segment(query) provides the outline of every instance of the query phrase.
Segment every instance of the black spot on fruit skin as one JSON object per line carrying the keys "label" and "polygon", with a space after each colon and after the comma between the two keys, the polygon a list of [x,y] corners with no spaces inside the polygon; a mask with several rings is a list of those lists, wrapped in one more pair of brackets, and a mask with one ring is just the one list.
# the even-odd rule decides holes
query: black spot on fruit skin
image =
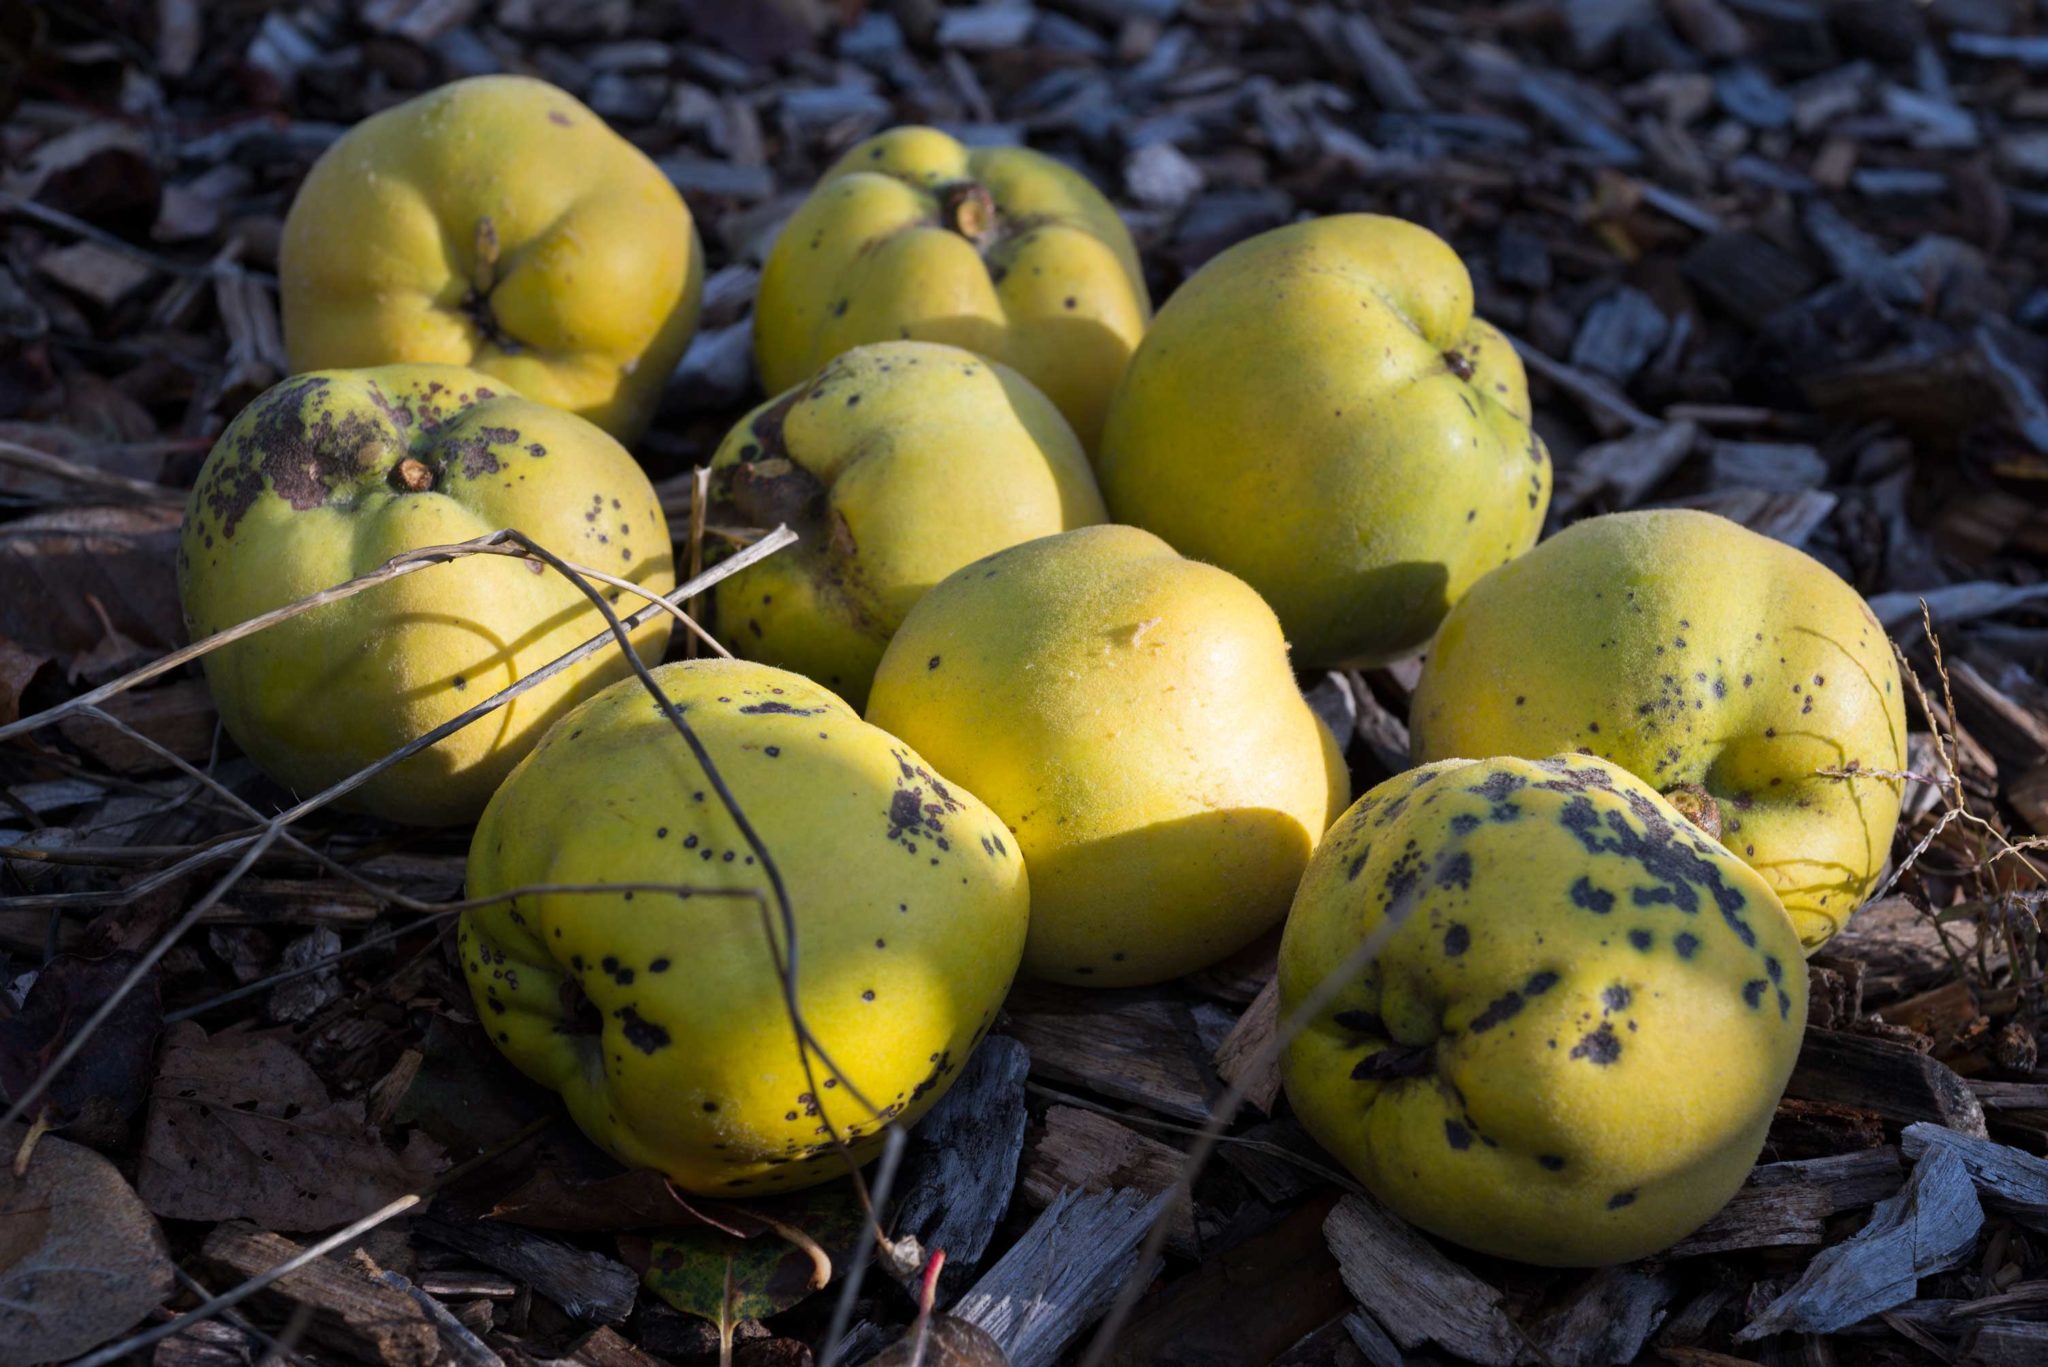
{"label": "black spot on fruit skin", "polygon": [[1571,886],[1569,896],[1574,905],[1598,914],[1608,914],[1617,900],[1612,892],[1596,887],[1587,876],[1582,875]]}
{"label": "black spot on fruit skin", "polygon": [[1745,946],[1756,947],[1756,932],[1740,914],[1747,903],[1742,893],[1725,882],[1720,869],[1683,840],[1647,797],[1639,793],[1628,793],[1627,798],[1632,813],[1642,824],[1641,831],[1619,812],[1611,810],[1602,815],[1584,795],[1568,799],[1558,821],[1592,854],[1616,854],[1636,862],[1656,883],[1655,887],[1634,889],[1632,895],[1636,905],[1669,904],[1690,915],[1700,910],[1701,892],[1706,893]]}
{"label": "black spot on fruit skin", "polygon": [[1526,1004],[1524,997],[1519,991],[1510,990],[1487,1005],[1471,1022],[1468,1028],[1472,1034],[1484,1033],[1504,1023],[1520,1013]]}
{"label": "black spot on fruit skin", "polygon": [[1473,873],[1473,862],[1470,854],[1461,851],[1442,860],[1435,875],[1435,882],[1439,888],[1449,889],[1454,886],[1469,891]]}
{"label": "black spot on fruit skin", "polygon": [[1607,1209],[1611,1211],[1622,1209],[1632,1204],[1636,1199],[1636,1192],[1630,1191],[1614,1194],[1607,1203]]}
{"label": "black spot on fruit skin", "polygon": [[762,702],[745,705],[736,709],[743,714],[757,715],[768,714],[802,716],[820,715],[827,711],[825,707],[809,708],[799,708],[781,701],[771,699]]}
{"label": "black spot on fruit skin", "polygon": [[1539,1155],[1537,1160],[1540,1166],[1549,1171],[1555,1172],[1563,1170],[1566,1165],[1566,1160],[1559,1155]]}
{"label": "black spot on fruit skin", "polygon": [[1769,988],[1767,982],[1763,979],[1755,979],[1747,981],[1742,990],[1742,995],[1746,1005],[1753,1009],[1759,1008],[1765,992]]}
{"label": "black spot on fruit skin", "polygon": [[1461,923],[1454,923],[1445,930],[1443,942],[1444,953],[1450,957],[1461,956],[1470,948],[1471,936],[1468,928]]}
{"label": "black spot on fruit skin", "polygon": [[1673,940],[1674,948],[1681,958],[1686,959],[1692,958],[1698,949],[1700,941],[1689,932],[1680,932]]}
{"label": "black spot on fruit skin", "polygon": [[1366,1055],[1352,1068],[1351,1079],[1358,1081],[1389,1081],[1422,1076],[1432,1071],[1434,1066],[1434,1051],[1432,1046],[1393,1045]]}
{"label": "black spot on fruit skin", "polygon": [[1454,1150],[1468,1150],[1472,1143],[1472,1136],[1469,1130],[1457,1121],[1445,1119],[1445,1133],[1447,1144]]}
{"label": "black spot on fruit skin", "polygon": [[1632,1003],[1632,991],[1624,985],[1614,984],[1603,990],[1602,999],[1604,1009],[1613,1012],[1625,1010]]}
{"label": "black spot on fruit skin", "polygon": [[1376,1014],[1362,1010],[1347,1010],[1336,1013],[1332,1018],[1333,1023],[1345,1029],[1362,1035],[1387,1037],[1387,1028],[1383,1019]]}
{"label": "black spot on fruit skin", "polygon": [[1603,1066],[1610,1065],[1618,1060],[1622,1051],[1621,1041],[1615,1034],[1610,1024],[1603,1021],[1596,1029],[1586,1034],[1570,1052],[1571,1059],[1586,1059],[1595,1064]]}
{"label": "black spot on fruit skin", "polygon": [[613,1016],[621,1022],[621,1029],[626,1041],[645,1054],[651,1056],[672,1043],[671,1036],[666,1028],[641,1016],[632,1004],[615,1009]]}

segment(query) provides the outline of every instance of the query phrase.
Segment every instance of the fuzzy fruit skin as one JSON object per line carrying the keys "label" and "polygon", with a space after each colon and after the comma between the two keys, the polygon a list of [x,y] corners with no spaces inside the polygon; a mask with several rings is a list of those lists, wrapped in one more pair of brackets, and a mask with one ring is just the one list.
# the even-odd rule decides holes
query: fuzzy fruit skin
{"label": "fuzzy fruit skin", "polygon": [[1162,309],[1113,398],[1096,461],[1105,497],[1115,518],[1154,531],[1186,555],[1224,567],[1255,587],[1277,612],[1299,665],[1381,664],[1421,648],[1448,607],[1484,572],[1526,551],[1538,537],[1550,494],[1551,462],[1532,430],[1524,371],[1507,340],[1474,315],[1471,279],[1454,251],[1428,230],[1394,218],[1353,214],[1323,218],[1266,232],[1226,251],[1198,271]]}
{"label": "fuzzy fruit skin", "polygon": [[[424,365],[313,373],[288,378],[254,400],[225,432],[203,466],[188,507],[178,562],[187,629],[194,640],[372,571],[404,550],[468,540],[514,526],[556,554],[665,594],[674,584],[670,541],[657,497],[642,470],[614,439],[576,416],[518,397],[495,378],[457,367]],[[346,777],[606,629],[603,619],[580,591],[554,571],[502,556],[474,555],[426,568],[273,625],[205,656],[206,679],[229,734],[273,777],[303,797]],[[507,772],[561,713],[627,670],[617,650],[606,650],[546,681],[349,794],[344,804],[404,823],[441,824],[473,820]],[[641,654],[658,658],[669,633],[668,618],[659,616],[633,635]],[[403,487],[401,466],[433,483],[418,493]],[[607,589],[623,616],[645,602]]]}
{"label": "fuzzy fruit skin", "polygon": [[1578,749],[1612,760],[1667,794],[1680,785],[1702,786],[1720,808],[1720,840],[1770,882],[1810,950],[1835,935],[1882,875],[1900,809],[1899,779],[1825,776],[1847,770],[1905,770],[1905,702],[1890,642],[1861,596],[1818,561],[1724,518],[1687,509],[1604,515],[1580,522],[1484,580],[1445,619],[1421,678],[1411,715],[1413,752],[1418,762],[1472,754],[1540,755]]}
{"label": "fuzzy fruit skin", "polygon": [[946,579],[913,608],[884,655],[870,699],[868,719],[913,743],[942,774],[982,796],[1007,824],[1031,871],[1033,903],[1025,972],[1078,985],[1121,986],[1156,982],[1214,963],[1280,921],[1312,847],[1348,797],[1348,778],[1332,737],[1299,696],[1273,614],[1244,583],[1213,567],[1182,558],[1155,537],[1135,528],[1102,525],[1029,542],[972,564]]}
{"label": "fuzzy fruit skin", "polygon": [[[773,393],[800,384],[833,356],[856,345],[906,338],[956,344],[1011,366],[1045,391],[1092,450],[1113,385],[1145,330],[1151,307],[1135,248],[1117,212],[1085,178],[1050,158],[1023,148],[971,149],[933,128],[910,126],[885,131],[852,147],[825,175],[777,238],[763,271],[755,315],[756,361],[766,389]],[[986,188],[994,212],[980,240],[949,225],[959,216],[947,203],[971,183]]]}
{"label": "fuzzy fruit skin", "polygon": [[[281,313],[289,359],[295,371],[424,362],[466,365],[500,378],[531,399],[575,412],[628,443],[644,432],[662,388],[696,331],[704,269],[701,244],[685,201],[650,160],[567,92],[526,76],[483,76],[451,83],[360,122],[319,158],[286,217],[280,257]],[[496,266],[485,265],[488,238],[496,240]]]}
{"label": "fuzzy fruit skin", "polygon": [[[754,663],[703,659],[656,669],[778,867],[794,913],[801,1011],[815,1038],[867,1099],[905,1125],[936,1103],[992,1021],[1016,971],[1030,902],[1024,865],[995,816],[970,794],[939,780],[915,753],[806,678]],[[515,1065],[562,1095],[585,1133],[625,1163],[659,1169],[689,1191],[721,1195],[795,1189],[844,1173],[823,1127],[828,1118],[863,1162],[878,1152],[884,1126],[819,1068],[816,1094],[799,1059],[758,906],[749,899],[642,892],[532,895],[463,916],[460,952],[482,1022]],[[467,889],[474,898],[538,884],[643,883],[769,892],[769,881],[704,772],[637,680],[623,681],[566,717],[505,782],[471,842]]]}
{"label": "fuzzy fruit skin", "polygon": [[1748,1176],[1799,1051],[1806,1013],[1806,977],[1797,937],[1766,882],[1631,775],[1599,759],[1564,754],[1550,759],[1448,760],[1410,771],[1372,789],[1334,825],[1311,861],[1289,916],[1278,961],[1283,1020],[1375,936],[1378,958],[1346,981],[1284,1053],[1282,1079],[1301,1122],[1385,1204],[1420,1227],[1479,1251],[1546,1265],[1581,1266],[1627,1261],[1664,1249],[1712,1217]]}
{"label": "fuzzy fruit skin", "polygon": [[920,597],[955,569],[1019,542],[1107,520],[1086,455],[1056,407],[1017,372],[958,348],[914,341],[859,347],[833,358],[812,380],[753,411],[727,438],[713,459],[712,495],[754,526],[790,520],[803,534],[797,545],[721,582],[715,592],[721,634],[735,652],[810,676],[861,708],[888,640]]}

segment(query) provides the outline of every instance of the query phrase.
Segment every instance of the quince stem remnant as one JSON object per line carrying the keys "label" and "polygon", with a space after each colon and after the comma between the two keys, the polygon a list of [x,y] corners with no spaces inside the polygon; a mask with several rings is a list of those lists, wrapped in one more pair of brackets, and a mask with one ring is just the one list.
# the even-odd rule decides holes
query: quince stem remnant
{"label": "quince stem remnant", "polygon": [[995,226],[996,210],[992,196],[986,187],[978,181],[965,181],[947,187],[942,199],[944,219],[947,226],[979,246]]}

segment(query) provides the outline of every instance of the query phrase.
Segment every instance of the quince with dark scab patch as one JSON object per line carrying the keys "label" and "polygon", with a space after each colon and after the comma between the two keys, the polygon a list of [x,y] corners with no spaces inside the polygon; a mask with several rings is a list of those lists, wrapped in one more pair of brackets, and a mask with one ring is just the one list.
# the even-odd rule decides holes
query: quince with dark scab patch
{"label": "quince with dark scab patch", "polygon": [[567,92],[529,76],[491,75],[452,82],[363,120],[332,145],[310,170],[287,215],[280,251],[280,303],[286,346],[295,371],[427,362],[465,365],[486,372],[532,399],[575,412],[628,443],[644,432],[660,394],[696,329],[704,271],[701,245],[686,203],[653,161]]}
{"label": "quince with dark scab patch", "polygon": [[1422,648],[1446,611],[1478,577],[1534,545],[1543,524],[1553,474],[1544,445],[1533,431],[1524,368],[1507,338],[1475,315],[1472,280],[1453,248],[1423,227],[1384,216],[1343,213],[1275,229],[1233,246],[1202,267],[1160,310],[1112,399],[1097,459],[1097,474],[1112,516],[1158,534],[1183,554],[1220,566],[1245,580],[1274,607],[1299,665],[1382,664]]}
{"label": "quince with dark scab patch", "polygon": [[832,357],[857,345],[907,338],[963,346],[1016,369],[1053,400],[1089,449],[1093,449],[1111,391],[1146,327],[1151,309],[1137,253],[1117,212],[1084,177],[1053,159],[1021,147],[969,148],[936,129],[912,126],[893,129],[858,143],[830,168],[780,233],[763,270],[755,316],[756,360],[766,389],[774,393],[800,384]]}
{"label": "quince with dark scab patch", "polygon": [[803,534],[796,546],[721,581],[715,592],[720,633],[736,652],[819,679],[856,707],[864,706],[877,663],[905,614],[929,589],[961,566],[1017,543],[1107,519],[1085,452],[1056,408],[1017,372],[958,348],[925,342],[894,342],[853,349],[832,359],[812,380],[752,412],[727,437],[712,461],[712,496],[745,526],[790,522]]}
{"label": "quince with dark scab patch", "polygon": [[1480,582],[1449,615],[1435,640],[1413,703],[1413,751],[1418,762],[1471,754],[1542,755],[1571,749],[1608,758],[1679,801],[1697,803],[1707,829],[1770,881],[1810,950],[1836,934],[1883,874],[1897,821],[1906,756],[1904,697],[1889,638],[1857,591],[1808,555],[1718,516],[1686,509],[1599,516],[1576,524]]}
{"label": "quince with dark scab patch", "polygon": [[1712,1217],[1748,1177],[1799,1051],[1806,1013],[1806,976],[1797,936],[1767,882],[1629,773],[1603,760],[1565,754],[1547,759],[1444,760],[1395,777],[1366,794],[1334,825],[1311,861],[1289,916],[1278,961],[1283,1020],[1338,973],[1337,992],[1286,1049],[1282,1079],[1301,1121],[1379,1200],[1418,1226],[1479,1251],[1554,1266],[1624,1262],[1665,1249]]}
{"label": "quince with dark scab patch", "polygon": [[842,1085],[815,1055],[809,1074],[800,1059],[763,917],[764,899],[783,951],[788,947],[765,868],[690,749],[637,679],[616,685],[564,718],[494,797],[470,845],[468,895],[481,898],[537,885],[644,884],[640,889],[534,892],[464,915],[458,945],[481,1021],[504,1053],[534,1079],[560,1092],[584,1132],[625,1163],[658,1169],[691,1192],[724,1195],[798,1189],[845,1172],[827,1128],[848,1140],[856,1162],[875,1156],[887,1122],[911,1123],[940,1098],[995,1017],[1021,958],[1030,896],[1023,862],[998,819],[972,795],[936,776],[914,752],[807,679],[763,665],[721,660],[665,665],[653,675],[690,724],[779,872],[793,912],[798,999],[805,1025],[853,1085]]}
{"label": "quince with dark scab patch", "polygon": [[[253,401],[228,428],[205,461],[189,504],[178,557],[180,592],[190,636],[205,637],[373,571],[399,553],[516,527],[556,554],[663,594],[673,587],[671,544],[658,501],[643,471],[613,438],[576,416],[522,398],[496,378],[459,367],[426,365],[320,372],[288,378]],[[536,561],[480,554],[432,566],[279,622],[206,655],[203,665],[228,732],[273,777],[303,797],[351,775],[606,629],[602,615],[574,585]],[[627,669],[617,649],[608,649],[552,677],[350,793],[344,804],[402,822],[438,824],[473,820],[507,772],[561,713]],[[659,615],[633,634],[638,649],[657,658],[668,637],[668,618]],[[645,601],[614,586],[601,591],[626,616]]]}

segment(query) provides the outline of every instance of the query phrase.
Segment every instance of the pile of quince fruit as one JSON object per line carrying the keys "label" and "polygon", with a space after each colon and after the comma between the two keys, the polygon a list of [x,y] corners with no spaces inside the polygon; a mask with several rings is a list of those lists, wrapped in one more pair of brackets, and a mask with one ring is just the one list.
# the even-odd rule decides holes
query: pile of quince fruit
{"label": "pile of quince fruit", "polygon": [[[736,657],[662,664],[676,579],[671,528],[631,454],[694,330],[704,264],[688,208],[651,162],[565,92],[523,77],[453,83],[363,122],[322,157],[294,202],[282,248],[283,315],[295,374],[252,403],[219,440],[192,497],[179,566],[191,632],[199,638],[321,593],[411,551],[517,528],[539,552],[419,557],[375,590],[322,602],[206,657],[218,708],[238,743],[283,784],[404,823],[475,823],[459,952],[483,1027],[613,1155],[717,1196],[789,1189],[835,1176],[935,1103],[994,1021],[1016,974],[1095,988],[1151,984],[1216,963],[1278,926],[1285,1087],[1301,1120],[1383,1203],[1466,1246],[1545,1264],[1599,1264],[1656,1252],[1712,1216],[1749,1171],[1799,1048],[1807,1002],[1803,955],[1838,931],[1885,868],[1899,808],[1905,713],[1890,643],[1856,592],[1811,558],[1709,514],[1663,510],[1588,518],[1538,545],[1552,478],[1515,349],[1480,319],[1459,257],[1421,226],[1364,214],[1296,222],[1224,251],[1153,314],[1138,256],[1114,209],[1083,177],[1028,149],[971,149],[930,128],[896,128],[850,148],[783,228],[764,269],[753,326],[766,401],[732,429],[707,473],[714,526],[794,528],[800,540],[716,583],[717,634]],[[1424,650],[1409,769],[1353,801],[1341,745],[1302,698],[1297,669],[1380,665]]]}

